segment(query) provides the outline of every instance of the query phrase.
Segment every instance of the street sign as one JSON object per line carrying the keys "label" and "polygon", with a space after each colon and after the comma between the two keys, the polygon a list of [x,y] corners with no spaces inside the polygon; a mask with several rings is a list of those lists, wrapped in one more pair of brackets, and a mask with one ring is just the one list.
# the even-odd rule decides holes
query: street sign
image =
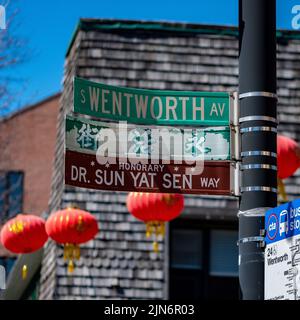
{"label": "street sign", "polygon": [[265,253],[265,300],[300,300],[300,199],[296,200],[266,211],[265,222],[266,235],[265,240],[266,244]]}
{"label": "street sign", "polygon": [[207,126],[228,125],[237,119],[234,109],[236,105],[233,100],[233,95],[225,92],[205,92],[146,90],[112,86],[94,82],[74,77],[74,112],[92,116],[98,118],[116,121],[127,121],[133,123],[152,125],[188,125],[197,126],[202,125]]}
{"label": "street sign", "polygon": [[175,164],[173,160],[168,164],[154,164],[130,163],[127,159],[117,158],[112,161],[108,161],[104,164],[99,164],[95,155],[76,152],[77,151],[66,150],[65,157],[65,184],[85,188],[93,189],[123,191],[155,192],[197,194],[232,195],[236,194],[236,176],[238,172],[229,161],[213,161],[205,162],[204,169],[201,174],[186,174],[188,166],[191,170],[196,165],[180,164]]}
{"label": "street sign", "polygon": [[[95,154],[100,145],[106,143],[105,137],[107,134],[107,128],[115,136],[118,144],[117,148],[109,148],[117,153],[111,156],[125,157],[123,156],[157,159],[183,159],[183,155],[185,159],[212,160],[228,160],[238,157],[238,149],[236,145],[236,130],[231,130],[229,126],[211,127],[202,127],[198,128],[186,127],[177,128],[164,126],[139,126],[123,123],[119,124],[95,121],[67,116],[66,119],[66,148],[78,152]],[[100,141],[101,133],[104,138]],[[121,146],[123,151],[119,151]],[[113,140],[110,144],[115,143]]]}

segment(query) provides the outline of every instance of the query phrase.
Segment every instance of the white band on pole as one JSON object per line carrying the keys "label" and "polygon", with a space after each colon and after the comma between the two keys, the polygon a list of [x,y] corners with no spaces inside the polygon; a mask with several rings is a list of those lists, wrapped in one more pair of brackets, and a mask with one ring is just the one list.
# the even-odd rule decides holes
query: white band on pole
{"label": "white band on pole", "polygon": [[257,169],[264,169],[277,170],[277,166],[276,165],[264,164],[245,164],[247,165],[242,165],[241,168],[242,170]]}
{"label": "white band on pole", "polygon": [[240,131],[242,133],[257,132],[264,131],[268,131],[272,132],[277,133],[277,128],[268,126],[254,126],[256,127],[251,127],[241,128]]}
{"label": "white band on pole", "polygon": [[244,151],[240,153],[242,157],[259,156],[267,156],[277,158],[277,154],[273,152],[267,151]]}
{"label": "white band on pole", "polygon": [[277,94],[269,92],[261,91],[254,91],[252,92],[248,92],[240,94],[239,95],[239,99],[247,98],[252,97],[260,97],[273,98],[277,100],[278,100],[278,98]]}
{"label": "white band on pole", "polygon": [[245,116],[247,117],[243,117],[239,119],[240,124],[241,123],[243,122],[254,121],[267,121],[272,122],[278,124],[277,118],[276,120],[274,117],[264,116]]}
{"label": "white band on pole", "polygon": [[259,191],[263,191],[277,193],[277,188],[274,188],[266,186],[249,186],[247,187],[243,187],[241,188],[241,192],[246,192]]}

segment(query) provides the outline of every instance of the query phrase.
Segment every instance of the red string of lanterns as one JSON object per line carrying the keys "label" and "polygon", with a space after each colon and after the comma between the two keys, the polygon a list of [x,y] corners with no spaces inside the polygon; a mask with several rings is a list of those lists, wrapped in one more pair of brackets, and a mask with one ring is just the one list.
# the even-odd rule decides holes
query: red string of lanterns
{"label": "red string of lanterns", "polygon": [[[64,246],[64,259],[68,261],[68,272],[74,272],[74,261],[80,259],[80,244],[85,243],[93,239],[99,231],[97,221],[93,215],[86,211],[76,208],[69,207],[69,208],[52,213],[49,217],[46,222],[40,217],[33,215],[20,214],[6,222],[1,230],[0,239],[3,246],[8,250],[17,254],[22,254],[31,253],[41,248],[45,243],[49,237],[56,242]],[[146,222],[146,237],[154,236],[154,241],[153,243],[154,251],[158,252],[158,244],[157,239],[159,236],[163,237],[165,233],[165,222],[172,220],[180,215],[184,206],[184,197],[180,194],[172,194],[132,192],[128,194],[127,205],[129,212],[138,219]],[[23,280],[27,274],[27,266],[23,266],[22,273]]]}

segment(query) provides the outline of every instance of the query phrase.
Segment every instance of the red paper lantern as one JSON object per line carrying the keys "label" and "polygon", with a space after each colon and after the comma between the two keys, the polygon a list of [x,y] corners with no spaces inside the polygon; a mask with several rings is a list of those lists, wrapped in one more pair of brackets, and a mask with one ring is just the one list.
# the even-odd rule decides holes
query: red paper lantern
{"label": "red paper lantern", "polygon": [[[18,254],[22,254],[31,253],[39,249],[44,245],[48,238],[48,236],[45,230],[45,221],[41,218],[37,216],[33,215],[28,215],[20,214],[6,222],[2,228],[0,236],[1,242],[4,247],[8,250],[14,253]],[[27,266],[25,265],[23,266],[22,275],[23,279],[27,276]]]}
{"label": "red paper lantern", "polygon": [[31,253],[39,249],[43,246],[46,241],[48,237],[45,228],[45,221],[41,218],[37,216],[31,215],[27,215],[19,214],[14,218],[6,222],[1,231],[1,242],[5,248],[14,253],[19,254],[27,253]]}
{"label": "red paper lantern", "polygon": [[[127,206],[128,210],[133,216],[142,221],[146,223],[146,236],[149,237],[153,234],[157,237],[158,235],[164,236],[165,230],[165,222],[170,221],[179,216],[182,211],[184,207],[184,199],[183,195],[179,194],[150,193],[132,192],[128,194],[127,201]],[[154,251],[158,251],[158,244],[156,240],[153,242],[154,247]]]}
{"label": "red paper lantern", "polygon": [[281,180],[292,176],[295,172],[300,166],[300,148],[297,142],[290,138],[278,134],[277,139],[277,158],[278,176]]}
{"label": "red paper lantern", "polygon": [[71,272],[74,270],[74,259],[80,259],[80,251],[79,244],[87,242],[94,238],[98,231],[98,226],[97,221],[93,215],[86,211],[75,208],[68,208],[63,210],[60,210],[50,215],[46,223],[46,231],[50,238],[59,243],[64,245],[64,259],[69,261],[68,267],[68,271]]}

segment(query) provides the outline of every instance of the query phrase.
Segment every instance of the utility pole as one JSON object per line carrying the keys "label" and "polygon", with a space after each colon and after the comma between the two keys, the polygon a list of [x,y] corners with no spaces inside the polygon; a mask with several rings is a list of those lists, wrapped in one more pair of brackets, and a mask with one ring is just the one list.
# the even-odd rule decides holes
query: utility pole
{"label": "utility pole", "polygon": [[277,157],[276,153],[277,145],[277,106],[276,83],[276,0],[239,0],[239,91],[240,113],[242,186],[239,216],[239,278],[241,298],[245,300],[264,300],[264,253],[263,244],[264,214],[267,209],[277,206]]}

